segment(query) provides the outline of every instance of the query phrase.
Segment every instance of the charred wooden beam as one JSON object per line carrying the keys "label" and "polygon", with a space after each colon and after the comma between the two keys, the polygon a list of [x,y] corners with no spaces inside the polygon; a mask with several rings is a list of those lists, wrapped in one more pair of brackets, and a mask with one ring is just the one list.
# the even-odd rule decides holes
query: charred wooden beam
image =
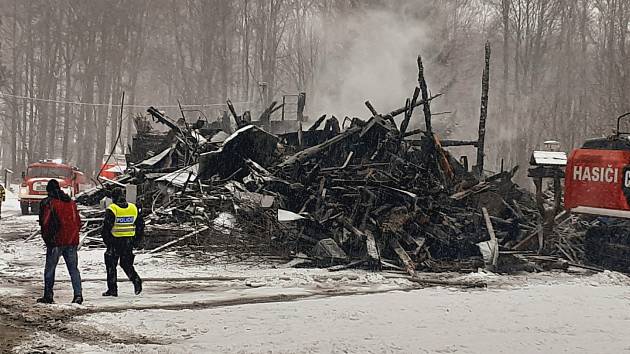
{"label": "charred wooden beam", "polygon": [[380,266],[380,256],[376,243],[374,236],[370,231],[366,229],[364,233],[366,237],[366,247],[368,258],[369,259],[371,264]]}
{"label": "charred wooden beam", "polygon": [[237,128],[241,128],[247,124],[241,116],[238,116],[237,112],[236,112],[235,108],[230,99],[226,99],[226,103],[231,114],[234,119],[237,126]]}
{"label": "charred wooden beam", "polygon": [[[306,92],[300,92],[298,97],[297,108],[297,119],[300,123],[301,122],[305,119],[303,114],[306,102]],[[284,103],[281,105],[284,106]]]}
{"label": "charred wooden beam", "polygon": [[364,102],[366,106],[370,111],[373,116],[377,116],[378,114],[378,113],[370,102],[371,101],[367,100]]}
{"label": "charred wooden beam", "polygon": [[324,151],[330,147],[340,142],[361,131],[361,127],[353,127],[334,137],[322,143],[312,147],[303,150],[291,156],[286,160],[278,165],[279,168],[290,166],[305,159],[315,155]]}
{"label": "charred wooden beam", "polygon": [[[269,116],[270,116],[277,111],[283,108],[285,104],[283,103],[273,108],[269,114]],[[302,120],[297,119],[300,121]]]}
{"label": "charred wooden beam", "polygon": [[411,100],[407,99],[406,106],[405,117],[401,123],[400,130],[401,137],[404,137],[409,124],[409,122],[412,116],[413,110],[414,108],[420,93],[420,90],[417,86],[414,91],[413,96]]}
{"label": "charred wooden beam", "polygon": [[454,140],[441,140],[441,145],[444,147],[465,146],[472,146],[477,147],[478,145],[478,141],[455,140]]}
{"label": "charred wooden beam", "polygon": [[491,50],[489,42],[486,42],[485,47],[485,65],[482,77],[482,87],[481,102],[479,126],[478,135],[477,156],[476,164],[475,168],[479,177],[483,177],[484,161],[484,156],[485,158],[484,150],[486,127],[486,122],[488,110],[488,97],[490,73],[490,60]]}
{"label": "charred wooden beam", "polygon": [[274,108],[276,107],[277,101],[273,101],[270,105],[270,106],[265,109],[261,114],[259,117],[259,122],[260,120],[263,124],[267,124],[269,122],[272,112],[274,112]]}
{"label": "charred wooden beam", "polygon": [[415,264],[407,253],[402,247],[399,242],[399,241],[392,237],[389,244],[394,251],[400,259],[401,263],[405,266],[405,269],[410,276],[415,276],[415,269],[416,265]]}
{"label": "charred wooden beam", "polygon": [[403,137],[407,137],[418,134],[423,134],[427,131],[420,129],[416,129],[408,132],[405,132],[403,135]]}
{"label": "charred wooden beam", "polygon": [[424,69],[422,61],[421,56],[417,56],[418,74],[418,80],[422,96],[423,106],[423,110],[425,118],[425,122],[427,134],[432,134],[431,114],[430,107],[427,84],[424,75]]}
{"label": "charred wooden beam", "polygon": [[313,124],[312,126],[308,128],[308,131],[314,131],[318,129],[322,122],[323,123],[328,115],[324,114],[318,118]]}
{"label": "charred wooden beam", "polygon": [[[419,101],[414,105],[413,106],[414,108],[424,104],[425,102],[429,102],[436,98],[441,96],[442,94],[441,92],[430,97],[425,101],[424,99]],[[388,116],[395,117],[407,111],[407,107],[402,107],[400,108],[392,111],[387,114]]]}
{"label": "charred wooden beam", "polygon": [[178,126],[165,116],[158,110],[154,107],[150,106],[147,110],[148,113],[158,122],[167,126],[171,129],[176,131],[180,131],[180,129]]}

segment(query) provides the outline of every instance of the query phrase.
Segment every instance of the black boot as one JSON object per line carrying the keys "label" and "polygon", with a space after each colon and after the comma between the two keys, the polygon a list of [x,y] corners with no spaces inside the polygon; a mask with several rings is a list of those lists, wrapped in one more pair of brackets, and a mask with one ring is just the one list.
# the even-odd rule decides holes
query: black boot
{"label": "black boot", "polygon": [[102,296],[108,296],[117,297],[118,295],[116,291],[107,290],[107,291],[102,293]]}
{"label": "black boot", "polygon": [[45,295],[42,297],[37,299],[36,302],[39,303],[49,304],[53,304],[54,302],[53,298],[51,296],[47,296]]}
{"label": "black boot", "polygon": [[79,304],[79,305],[83,303],[83,299],[82,295],[75,295],[73,298],[72,303],[74,303]]}
{"label": "black boot", "polygon": [[133,282],[134,286],[134,291],[135,295],[139,295],[141,293],[142,289],[142,281],[140,278],[136,278],[138,279]]}

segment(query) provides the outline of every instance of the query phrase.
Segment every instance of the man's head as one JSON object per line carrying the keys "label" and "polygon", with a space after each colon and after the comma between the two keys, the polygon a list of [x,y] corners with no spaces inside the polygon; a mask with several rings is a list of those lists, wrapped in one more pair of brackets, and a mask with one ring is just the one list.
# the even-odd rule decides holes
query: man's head
{"label": "man's head", "polygon": [[48,181],[46,188],[48,195],[57,194],[60,190],[60,186],[58,181],[54,179],[52,179]]}
{"label": "man's head", "polygon": [[124,190],[121,188],[117,187],[113,189],[111,195],[113,203],[124,202],[126,201],[126,198]]}

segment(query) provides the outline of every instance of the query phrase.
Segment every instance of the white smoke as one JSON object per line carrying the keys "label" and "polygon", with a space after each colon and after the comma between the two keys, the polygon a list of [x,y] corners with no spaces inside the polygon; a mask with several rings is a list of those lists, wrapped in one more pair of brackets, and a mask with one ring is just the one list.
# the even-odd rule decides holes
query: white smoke
{"label": "white smoke", "polygon": [[340,118],[347,116],[365,117],[371,115],[363,103],[369,99],[379,113],[386,113],[404,105],[406,98],[412,96],[413,90],[417,83],[417,75],[416,56],[422,53],[423,47],[428,43],[426,26],[405,15],[404,9],[387,9],[363,11],[333,22],[324,24],[326,49],[315,79],[314,90],[309,107],[311,117],[324,113],[333,114]]}

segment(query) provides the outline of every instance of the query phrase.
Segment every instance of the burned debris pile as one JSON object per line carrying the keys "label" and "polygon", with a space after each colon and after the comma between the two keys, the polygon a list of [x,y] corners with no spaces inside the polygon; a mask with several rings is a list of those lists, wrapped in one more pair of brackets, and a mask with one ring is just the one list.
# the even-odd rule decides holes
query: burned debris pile
{"label": "burned debris pile", "polygon": [[[369,119],[347,118],[340,122],[336,117],[321,116],[310,128],[276,136],[264,130],[274,105],[263,112],[257,124],[248,111],[240,115],[229,106],[237,129],[231,133],[226,125],[209,128],[201,123],[190,126],[182,119],[176,123],[151,106],[148,111],[152,118],[170,128],[159,143],[148,143],[149,129],[143,126],[134,142],[154,155],[136,163],[117,181],[110,181],[77,197],[86,221],[82,233],[83,245],[98,244],[99,222],[103,212],[93,206],[103,202],[109,187],[133,185],[147,225],[145,252],[158,252],[175,246],[190,252],[225,252],[237,257],[256,255],[281,257],[312,265],[341,269],[351,267],[400,270],[413,275],[415,271],[474,270],[485,265],[494,269],[536,269],[566,265],[554,256],[540,256],[538,252],[558,254],[556,246],[540,239],[540,215],[533,196],[511,181],[517,168],[489,175],[483,173],[483,150],[472,170],[449,153],[446,147],[468,145],[483,149],[486,110],[481,110],[479,137],[470,141],[441,140],[432,128],[430,105],[439,95],[430,96],[423,75],[422,61],[418,57],[419,85],[402,108],[380,114],[368,101]],[[411,131],[414,108],[422,106],[424,128]],[[484,73],[484,88],[487,106],[487,77]]]}

